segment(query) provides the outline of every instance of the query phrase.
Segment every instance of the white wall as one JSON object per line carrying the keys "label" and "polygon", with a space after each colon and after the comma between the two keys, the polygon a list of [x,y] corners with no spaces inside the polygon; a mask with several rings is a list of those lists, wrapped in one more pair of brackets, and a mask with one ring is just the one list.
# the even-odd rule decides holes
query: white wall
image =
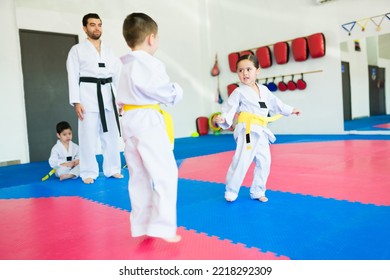
{"label": "white wall", "polygon": [[280,134],[332,134],[343,133],[343,118],[339,43],[344,40],[350,39],[341,28],[341,23],[388,12],[388,0],[376,0],[374,6],[370,0],[336,0],[318,6],[315,0],[242,0],[188,0],[184,1],[168,0],[136,0],[132,1],[118,0],[109,1],[97,0],[54,0],[50,1],[36,0],[2,0],[0,13],[3,26],[7,26],[4,37],[10,43],[1,45],[1,54],[9,59],[9,66],[2,63],[0,79],[6,90],[0,93],[2,107],[0,123],[1,129],[7,131],[7,137],[0,138],[0,162],[19,159],[23,162],[28,162],[28,149],[18,33],[18,28],[73,34],[78,34],[82,41],[84,37],[81,26],[81,17],[88,12],[97,12],[103,19],[103,39],[120,56],[126,53],[127,49],[121,34],[121,27],[124,17],[131,12],[142,11],[152,16],[159,23],[160,49],[155,55],[165,62],[171,78],[181,84],[185,91],[184,100],[175,107],[167,109],[174,115],[176,137],[189,137],[196,129],[195,118],[202,115],[208,116],[212,113],[220,110],[220,105],[215,102],[217,78],[209,75],[217,52],[221,71],[219,86],[226,100],[226,85],[237,80],[236,74],[230,73],[227,57],[230,52],[244,50],[321,32],[326,35],[326,57],[314,59],[310,58],[304,62],[295,62],[290,55],[290,62],[284,65],[275,65],[262,71],[260,77],[318,70],[323,72],[303,76],[308,85],[306,90],[299,92],[276,92],[277,96],[287,103],[302,109],[303,113],[301,117],[285,118],[271,125],[274,132]]}
{"label": "white wall", "polygon": [[1,86],[0,95],[0,128],[1,132],[0,143],[0,162],[19,161],[24,162],[28,162],[27,127],[24,100],[23,83],[19,45],[19,39],[16,22],[16,16],[14,0],[2,0],[0,3],[0,24],[4,27],[2,33],[2,43],[0,47],[1,60],[0,65],[0,82]]}

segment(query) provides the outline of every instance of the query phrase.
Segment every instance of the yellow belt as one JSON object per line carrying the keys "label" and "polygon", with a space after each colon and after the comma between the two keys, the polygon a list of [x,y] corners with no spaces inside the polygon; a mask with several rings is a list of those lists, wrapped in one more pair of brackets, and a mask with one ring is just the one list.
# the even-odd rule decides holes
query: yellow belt
{"label": "yellow belt", "polygon": [[56,169],[53,168],[50,172],[41,179],[43,181],[47,180],[49,177],[55,173]]}
{"label": "yellow belt", "polygon": [[271,117],[267,117],[261,116],[247,112],[240,112],[238,119],[238,123],[245,123],[246,125],[246,137],[247,149],[251,149],[250,140],[250,132],[251,124],[262,125],[260,126],[267,127],[268,122],[272,122],[277,120],[281,118],[283,116],[280,114],[278,114]]}
{"label": "yellow belt", "polygon": [[122,107],[125,111],[137,109],[153,109],[159,111],[163,116],[166,128],[166,131],[168,135],[171,144],[175,143],[174,142],[174,128],[172,119],[170,114],[167,112],[161,109],[159,104],[143,105],[133,105],[127,104]]}

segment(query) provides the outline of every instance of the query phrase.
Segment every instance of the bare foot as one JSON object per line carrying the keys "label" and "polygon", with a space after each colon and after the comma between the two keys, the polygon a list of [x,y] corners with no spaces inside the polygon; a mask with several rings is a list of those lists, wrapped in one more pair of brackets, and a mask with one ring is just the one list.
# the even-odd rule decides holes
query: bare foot
{"label": "bare foot", "polygon": [[74,174],[62,174],[64,175],[60,175],[60,181],[72,178],[76,177],[75,176]]}
{"label": "bare foot", "polygon": [[90,178],[85,178],[87,179],[83,179],[83,182],[86,184],[93,184],[94,183],[94,179]]}
{"label": "bare foot", "polygon": [[267,202],[268,200],[268,198],[264,196],[261,196],[259,199],[259,201],[263,202]]}
{"label": "bare foot", "polygon": [[124,176],[122,174],[118,173],[115,174],[111,176],[111,177],[119,179],[124,178]]}
{"label": "bare foot", "polygon": [[181,240],[181,236],[179,235],[174,236],[176,237],[168,238],[161,238],[165,241],[171,243],[176,243],[180,241]]}

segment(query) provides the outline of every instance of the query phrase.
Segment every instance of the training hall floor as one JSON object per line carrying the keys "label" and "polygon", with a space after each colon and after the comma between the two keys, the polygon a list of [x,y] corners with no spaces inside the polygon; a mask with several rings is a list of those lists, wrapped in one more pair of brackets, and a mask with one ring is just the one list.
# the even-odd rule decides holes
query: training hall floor
{"label": "training hall floor", "polygon": [[182,242],[171,244],[157,239],[144,237],[130,238],[129,215],[131,208],[127,192],[128,171],[123,168],[124,179],[105,178],[102,174],[93,185],[84,185],[80,179],[60,181],[53,176],[43,183],[41,179],[50,169],[48,162],[37,162],[0,168],[0,260],[113,260],[130,259],[193,260],[258,259],[275,260],[280,259],[303,260],[390,260],[390,149],[389,118],[374,118],[374,122],[360,126],[350,123],[345,125],[355,133],[340,135],[277,135],[277,142],[271,146],[272,164],[267,193],[270,202],[263,203],[249,199],[249,188],[252,176],[252,166],[234,203],[224,201],[224,185],[225,175],[236,145],[231,134],[212,135],[177,139],[175,143],[175,154],[179,168],[179,181],[177,211],[179,232],[182,236]]}

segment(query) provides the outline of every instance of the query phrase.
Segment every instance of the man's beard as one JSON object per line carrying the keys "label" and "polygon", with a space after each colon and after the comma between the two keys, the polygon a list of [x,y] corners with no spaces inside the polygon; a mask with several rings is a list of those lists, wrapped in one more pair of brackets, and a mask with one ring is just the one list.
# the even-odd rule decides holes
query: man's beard
{"label": "man's beard", "polygon": [[100,38],[102,34],[103,33],[98,34],[90,33],[88,33],[88,36],[92,39],[96,40],[100,39]]}

